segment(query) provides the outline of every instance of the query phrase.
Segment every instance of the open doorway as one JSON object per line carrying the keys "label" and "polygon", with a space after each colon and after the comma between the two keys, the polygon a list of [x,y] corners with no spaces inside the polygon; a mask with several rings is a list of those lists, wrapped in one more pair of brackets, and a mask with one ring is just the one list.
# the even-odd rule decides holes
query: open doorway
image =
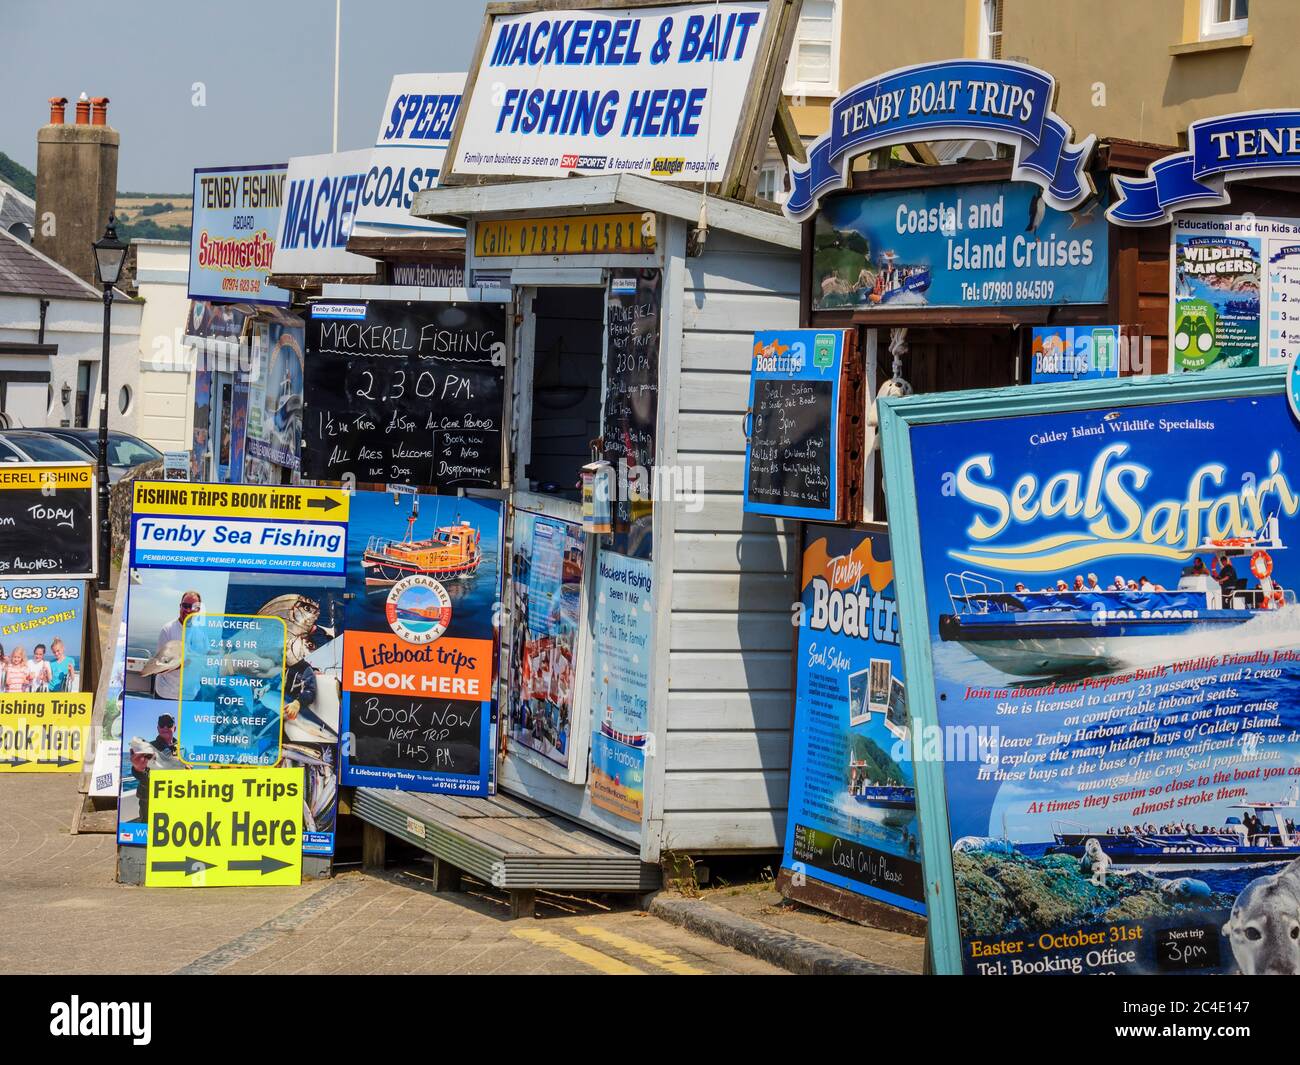
{"label": "open doorway", "polygon": [[530,491],[579,502],[581,468],[592,460],[591,442],[600,436],[604,319],[604,289],[579,287],[536,288],[533,305],[531,377],[528,451],[522,471]]}

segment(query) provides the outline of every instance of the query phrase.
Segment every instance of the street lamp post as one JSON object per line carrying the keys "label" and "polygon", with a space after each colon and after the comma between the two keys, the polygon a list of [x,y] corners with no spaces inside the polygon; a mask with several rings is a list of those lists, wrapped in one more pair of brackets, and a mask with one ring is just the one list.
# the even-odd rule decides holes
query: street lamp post
{"label": "street lamp post", "polygon": [[98,276],[103,287],[104,317],[103,340],[100,375],[98,461],[97,471],[99,522],[98,565],[98,589],[107,590],[110,584],[111,550],[110,500],[108,466],[108,390],[110,359],[111,312],[114,285],[118,282],[128,247],[117,238],[114,216],[110,215],[104,235],[92,244]]}

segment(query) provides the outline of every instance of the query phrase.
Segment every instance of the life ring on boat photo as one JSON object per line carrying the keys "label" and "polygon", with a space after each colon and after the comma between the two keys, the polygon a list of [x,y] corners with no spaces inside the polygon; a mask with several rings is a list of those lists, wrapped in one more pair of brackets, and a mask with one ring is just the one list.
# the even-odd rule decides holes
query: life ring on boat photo
{"label": "life ring on boat photo", "polygon": [[1265,550],[1257,550],[1251,555],[1250,564],[1250,570],[1257,579],[1262,580],[1270,576],[1273,568],[1271,556]]}

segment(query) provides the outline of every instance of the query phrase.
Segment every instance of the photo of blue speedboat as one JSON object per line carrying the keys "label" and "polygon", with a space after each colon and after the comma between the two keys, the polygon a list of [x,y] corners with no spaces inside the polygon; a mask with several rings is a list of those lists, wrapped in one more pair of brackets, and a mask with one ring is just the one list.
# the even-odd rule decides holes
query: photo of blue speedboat
{"label": "photo of blue speedboat", "polygon": [[1281,801],[1246,800],[1229,806],[1244,811],[1241,817],[1229,817],[1221,827],[1201,826],[1202,831],[1146,831],[1139,826],[1088,832],[1080,826],[1063,823],[1060,831],[1054,832],[1055,842],[1045,853],[1084,857],[1091,839],[1096,842],[1113,865],[1124,867],[1157,865],[1189,867],[1247,865],[1288,862],[1300,858],[1300,839],[1297,835],[1293,818],[1284,817],[1285,812],[1296,810],[1297,786],[1293,785],[1287,797]]}
{"label": "photo of blue speedboat", "polygon": [[[956,643],[996,669],[1013,676],[1031,678],[1117,670],[1161,658],[1172,640],[1191,635],[1222,633],[1268,615],[1277,616],[1296,610],[1295,592],[1274,583],[1272,553],[1282,549],[1274,518],[1265,523],[1265,535],[1206,541],[1196,549],[1214,560],[1206,567],[1199,558],[1183,569],[1176,588],[1170,591],[1147,582],[1073,588],[1058,580],[1057,589],[1029,590],[1020,582],[1009,592],[1001,579],[969,570],[946,575],[951,612],[939,615],[939,639]],[[1227,584],[1218,580],[1219,559],[1249,558]],[[1247,572],[1258,580],[1256,588],[1247,588]]]}
{"label": "photo of blue speedboat", "polygon": [[916,797],[915,788],[901,785],[886,785],[866,784],[853,794],[854,801],[860,805],[874,809],[885,810],[914,811],[916,806]]}

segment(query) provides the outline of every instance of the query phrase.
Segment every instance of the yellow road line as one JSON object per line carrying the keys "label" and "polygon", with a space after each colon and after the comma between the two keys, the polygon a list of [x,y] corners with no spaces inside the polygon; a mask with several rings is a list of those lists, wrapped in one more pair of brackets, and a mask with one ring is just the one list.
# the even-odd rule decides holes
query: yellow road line
{"label": "yellow road line", "polygon": [[641,960],[664,969],[677,975],[708,975],[707,971],[690,965],[677,956],[666,951],[594,925],[579,925],[574,928],[579,934],[597,939],[606,944],[621,950]]}
{"label": "yellow road line", "polygon": [[557,951],[575,960],[590,966],[607,975],[646,975],[638,969],[601,952],[548,931],[530,928],[511,930],[514,936]]}

